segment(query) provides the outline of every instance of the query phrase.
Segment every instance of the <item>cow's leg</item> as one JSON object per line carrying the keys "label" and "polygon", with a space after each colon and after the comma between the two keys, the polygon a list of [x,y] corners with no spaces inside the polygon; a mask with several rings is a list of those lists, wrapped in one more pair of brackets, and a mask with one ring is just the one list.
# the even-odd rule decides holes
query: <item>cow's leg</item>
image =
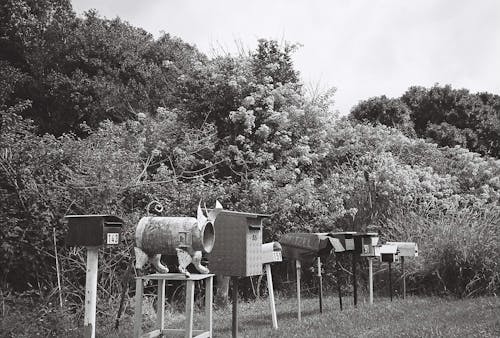
{"label": "cow's leg", "polygon": [[161,263],[161,254],[156,254],[150,258],[150,260],[153,266],[156,268],[157,272],[162,273],[168,273],[169,271],[169,269]]}
{"label": "cow's leg", "polygon": [[192,259],[193,260],[193,264],[198,271],[203,274],[208,274],[209,272],[208,268],[202,265],[201,266],[202,252],[200,251],[195,251],[193,256]]}
{"label": "cow's leg", "polygon": [[188,278],[190,275],[186,268],[192,262],[192,258],[190,254],[184,250],[177,248],[176,248],[178,260],[179,265],[178,266],[179,272],[184,273]]}
{"label": "cow's leg", "polygon": [[148,257],[146,253],[144,251],[137,247],[134,247],[135,257],[135,265],[136,269],[141,270],[147,262],[148,261]]}

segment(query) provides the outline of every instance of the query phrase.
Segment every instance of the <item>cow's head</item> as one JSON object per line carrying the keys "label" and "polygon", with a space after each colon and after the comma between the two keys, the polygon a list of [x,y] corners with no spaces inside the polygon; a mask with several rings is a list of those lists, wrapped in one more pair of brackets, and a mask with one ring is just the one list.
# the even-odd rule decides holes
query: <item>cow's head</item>
{"label": "cow's head", "polygon": [[200,231],[201,235],[201,240],[203,244],[203,251],[210,253],[213,247],[215,240],[215,233],[214,226],[215,220],[217,216],[223,209],[222,205],[217,201],[216,202],[215,208],[208,212],[206,208],[204,213],[201,207],[201,201],[200,201],[197,212],[197,226]]}

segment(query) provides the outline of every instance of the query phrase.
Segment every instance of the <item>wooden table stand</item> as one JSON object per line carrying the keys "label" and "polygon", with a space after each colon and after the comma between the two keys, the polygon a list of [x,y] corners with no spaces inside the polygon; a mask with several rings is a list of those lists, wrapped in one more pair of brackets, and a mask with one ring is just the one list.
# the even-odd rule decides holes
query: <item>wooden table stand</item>
{"label": "wooden table stand", "polygon": [[[136,277],[136,302],[134,322],[134,338],[145,337],[157,337],[161,335],[166,335],[174,333],[183,333],[186,338],[198,337],[197,338],[213,337],[213,311],[213,274],[191,274],[189,278],[180,273],[169,273],[165,274],[152,274],[140,277]],[[186,306],[185,314],[186,320],[184,329],[164,329],[165,285],[168,280],[186,281]],[[144,280],[158,280],[157,322],[155,330],[142,334],[142,309]],[[195,281],[206,280],[205,285],[205,327],[202,331],[193,329],[194,291]]]}

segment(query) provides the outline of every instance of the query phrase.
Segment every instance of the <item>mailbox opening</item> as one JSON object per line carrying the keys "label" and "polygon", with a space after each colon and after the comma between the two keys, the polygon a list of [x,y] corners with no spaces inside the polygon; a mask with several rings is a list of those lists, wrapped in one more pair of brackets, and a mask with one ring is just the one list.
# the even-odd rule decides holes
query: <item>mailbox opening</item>
{"label": "mailbox opening", "polygon": [[202,242],[203,248],[206,253],[210,253],[212,250],[214,245],[215,239],[215,234],[214,227],[212,222],[207,222],[204,227],[202,234]]}

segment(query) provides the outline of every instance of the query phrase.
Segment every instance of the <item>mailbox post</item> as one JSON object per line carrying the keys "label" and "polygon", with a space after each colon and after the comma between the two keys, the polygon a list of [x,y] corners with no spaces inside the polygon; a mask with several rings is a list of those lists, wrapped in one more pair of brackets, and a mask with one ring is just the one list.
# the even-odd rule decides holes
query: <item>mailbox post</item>
{"label": "mailbox post", "polygon": [[232,311],[232,336],[236,338],[238,331],[238,320],[237,307],[239,278],[258,275],[262,274],[263,255],[262,230],[262,220],[271,216],[270,215],[222,210],[217,217],[214,226],[217,239],[214,244],[212,251],[208,256],[210,271],[219,276],[230,276],[232,281],[233,300]]}
{"label": "mailbox post", "polygon": [[102,246],[111,246],[118,245],[121,240],[122,226],[123,222],[119,217],[108,215],[69,215],[65,217],[68,222],[68,231],[66,239],[66,244],[70,246],[85,246],[87,250],[85,298],[84,333],[84,338],[94,338],[95,336],[97,285],[98,257],[98,249]]}
{"label": "mailbox post", "polygon": [[417,243],[411,242],[387,242],[388,245],[393,245],[397,246],[398,250],[398,256],[400,257],[403,280],[403,299],[407,298],[406,297],[406,279],[404,265],[404,261],[405,257],[417,257],[418,255],[418,247]]}
{"label": "mailbox post", "polygon": [[354,235],[355,252],[362,257],[367,257],[369,265],[369,300],[370,304],[373,304],[373,264],[372,259],[375,255],[375,248],[378,243],[379,239],[377,232],[368,232],[366,233],[358,233]]}
{"label": "mailbox post", "polygon": [[399,260],[398,253],[398,249],[397,245],[389,244],[385,244],[379,247],[376,247],[375,252],[377,256],[380,256],[381,261],[384,262],[388,262],[389,266],[389,288],[390,296],[391,302],[393,297],[392,282],[392,264],[393,262],[397,262]]}
{"label": "mailbox post", "polygon": [[[346,252],[350,253],[352,258],[353,290],[353,301],[355,308],[357,305],[357,279],[356,272],[357,258],[355,242],[355,238],[356,232],[336,232],[329,235],[333,237],[338,239],[343,246]],[[342,304],[341,301],[340,288],[339,289],[339,302]],[[341,304],[341,310],[342,306]]]}

